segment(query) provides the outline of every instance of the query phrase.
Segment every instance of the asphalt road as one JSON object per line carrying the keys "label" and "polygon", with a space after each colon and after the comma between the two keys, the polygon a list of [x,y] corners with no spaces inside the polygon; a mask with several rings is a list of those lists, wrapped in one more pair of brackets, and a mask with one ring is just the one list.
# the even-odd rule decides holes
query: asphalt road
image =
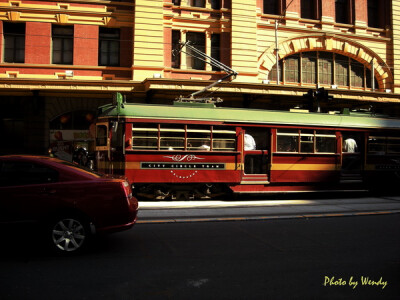
{"label": "asphalt road", "polygon": [[199,299],[400,299],[400,214],[383,215],[281,219],[242,221],[147,224],[138,224],[131,230],[100,238],[84,253],[71,257],[62,257],[50,253],[37,243],[35,235],[15,236],[2,240],[0,263],[0,299]]}

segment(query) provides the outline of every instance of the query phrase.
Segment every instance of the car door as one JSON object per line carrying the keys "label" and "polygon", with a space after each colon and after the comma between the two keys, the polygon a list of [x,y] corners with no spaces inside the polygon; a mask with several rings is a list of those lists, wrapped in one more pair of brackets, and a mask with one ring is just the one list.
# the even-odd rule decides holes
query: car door
{"label": "car door", "polygon": [[58,172],[46,166],[27,161],[8,160],[0,161],[0,223],[17,222],[26,222],[37,221],[56,205],[57,190],[56,187],[58,179]]}

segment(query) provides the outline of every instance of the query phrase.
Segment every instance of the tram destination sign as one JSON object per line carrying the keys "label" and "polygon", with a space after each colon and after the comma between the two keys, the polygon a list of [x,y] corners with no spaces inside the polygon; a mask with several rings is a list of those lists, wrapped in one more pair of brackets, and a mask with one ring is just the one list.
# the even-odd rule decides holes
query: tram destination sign
{"label": "tram destination sign", "polygon": [[170,169],[191,170],[225,170],[226,167],[224,163],[185,163],[179,162],[181,163],[167,162],[141,162],[141,169]]}

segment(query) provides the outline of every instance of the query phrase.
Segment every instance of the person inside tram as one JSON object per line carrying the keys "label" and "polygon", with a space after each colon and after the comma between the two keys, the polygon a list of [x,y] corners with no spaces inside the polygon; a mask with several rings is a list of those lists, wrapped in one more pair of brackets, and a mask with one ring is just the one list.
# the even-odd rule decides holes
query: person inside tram
{"label": "person inside tram", "polygon": [[199,150],[207,151],[211,151],[210,150],[209,140],[204,140],[202,144],[199,148]]}
{"label": "person inside tram", "polygon": [[244,136],[244,150],[248,151],[255,150],[256,150],[256,143],[254,139],[250,134],[246,133]]}
{"label": "person inside tram", "polygon": [[348,154],[347,155],[343,157],[342,167],[343,171],[350,172],[358,172],[361,168],[361,160],[358,154],[359,153],[359,149],[356,140],[353,136],[347,136],[349,137],[344,137],[343,152],[343,153]]}
{"label": "person inside tram", "polygon": [[345,139],[344,146],[344,152],[349,153],[354,153],[358,152],[358,149],[356,140],[352,137],[349,137]]}
{"label": "person inside tram", "polygon": [[296,140],[292,138],[290,142],[285,143],[284,146],[283,151],[286,152],[297,152],[297,144]]}

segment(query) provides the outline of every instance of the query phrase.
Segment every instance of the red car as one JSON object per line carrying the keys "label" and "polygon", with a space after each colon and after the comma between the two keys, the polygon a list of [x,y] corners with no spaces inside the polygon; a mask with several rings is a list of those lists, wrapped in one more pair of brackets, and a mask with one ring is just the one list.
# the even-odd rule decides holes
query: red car
{"label": "red car", "polygon": [[94,233],[119,231],[131,228],[135,224],[138,210],[138,200],[133,197],[130,185],[126,180],[112,178],[83,169],[76,165],[54,158],[39,156],[15,155],[11,156],[0,156],[0,224],[20,223],[36,223],[44,226],[47,238],[57,250],[64,252],[75,252],[83,247]]}

